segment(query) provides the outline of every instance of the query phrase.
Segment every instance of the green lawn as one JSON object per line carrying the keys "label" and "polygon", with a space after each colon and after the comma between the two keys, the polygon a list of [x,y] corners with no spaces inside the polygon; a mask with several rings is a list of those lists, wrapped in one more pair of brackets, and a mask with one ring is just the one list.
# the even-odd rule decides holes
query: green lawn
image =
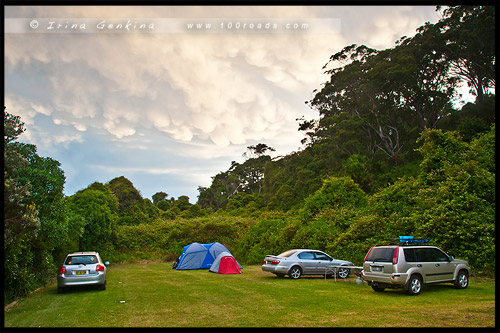
{"label": "green lawn", "polygon": [[388,326],[403,327],[413,326],[452,327],[495,327],[495,280],[472,278],[469,287],[464,290],[456,290],[449,284],[427,286],[419,296],[412,297],[400,290],[387,290],[382,293],[375,293],[367,284],[357,285],[354,276],[344,280],[325,279],[321,277],[307,277],[296,280],[278,278],[271,274],[262,272],[259,266],[245,266],[241,275],[222,275],[208,272],[208,270],[182,271],[173,270],[170,263],[142,263],[115,264],[109,267],[107,289],[103,291],[90,288],[78,288],[59,295],[55,284],[49,285],[4,311],[4,327],[170,327],[195,326],[268,327],[274,326],[305,327],[361,327]]}

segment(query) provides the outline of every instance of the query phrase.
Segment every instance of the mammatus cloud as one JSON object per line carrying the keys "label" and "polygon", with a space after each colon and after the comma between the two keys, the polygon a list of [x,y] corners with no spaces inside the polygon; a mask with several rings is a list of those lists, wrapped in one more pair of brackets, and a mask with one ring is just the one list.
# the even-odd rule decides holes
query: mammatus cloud
{"label": "mammatus cloud", "polygon": [[[293,122],[303,105],[284,105],[281,99],[299,94],[308,97],[303,85],[307,84],[312,88],[323,81],[322,73],[317,68],[335,46],[340,46],[345,42],[340,35],[327,36],[330,47],[324,48],[325,37],[297,33],[292,35],[266,34],[173,34],[129,35],[125,34],[79,35],[17,35],[6,35],[6,65],[7,69],[44,67],[49,91],[52,97],[47,103],[55,111],[53,117],[58,124],[72,125],[79,131],[92,127],[103,128],[119,139],[149,130],[155,129],[171,135],[175,140],[189,141],[196,137],[223,146],[276,137],[281,126],[296,126]],[[69,8],[59,8],[56,16],[104,16],[99,8]],[[291,8],[286,10],[275,8],[253,8],[254,12],[274,16],[288,11],[289,15],[311,14],[307,8]],[[41,6],[34,11],[42,16],[55,15]],[[130,15],[131,8],[120,8],[113,16]],[[242,15],[237,8],[221,10],[226,14]],[[196,14],[207,10],[198,7],[193,9]],[[277,88],[284,96],[274,95]],[[141,16],[140,12],[133,8],[135,16]],[[151,9],[143,8],[144,13],[151,13]],[[25,40],[19,44],[19,37]]]}
{"label": "mammatus cloud", "polygon": [[[194,136],[211,140],[217,145],[242,144],[249,139],[258,140],[275,136],[278,129],[283,126],[291,126],[295,105],[283,105],[282,97],[292,97],[303,92],[303,84],[314,86],[322,81],[322,73],[314,71],[312,63],[318,63],[317,55],[318,39],[301,36],[223,36],[156,36],[142,39],[128,36],[105,36],[87,37],[86,47],[94,51],[81,52],[82,42],[77,38],[64,36],[65,46],[61,50],[61,37],[37,44],[34,49],[41,49],[47,70],[48,89],[53,97],[49,105],[39,107],[54,109],[53,116],[59,124],[72,125],[80,131],[90,127],[101,127],[117,138],[133,135],[144,129],[155,129],[170,134],[175,140],[190,141]],[[7,55],[9,65],[33,67],[40,64],[36,53],[27,49],[28,60]],[[295,52],[287,52],[288,56],[273,56],[291,45],[295,45]],[[224,47],[235,43],[242,48],[235,54],[233,49]],[[283,96],[274,95],[273,90],[279,90]],[[11,36],[7,36],[8,44],[12,43]],[[304,59],[311,63],[301,64]],[[304,57],[305,49],[310,53]]]}

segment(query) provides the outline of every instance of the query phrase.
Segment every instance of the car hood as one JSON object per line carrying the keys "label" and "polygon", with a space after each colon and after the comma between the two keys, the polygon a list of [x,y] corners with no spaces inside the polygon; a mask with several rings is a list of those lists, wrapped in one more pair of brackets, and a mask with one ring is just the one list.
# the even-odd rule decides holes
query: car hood
{"label": "car hood", "polygon": [[457,264],[462,264],[468,266],[468,262],[465,260],[457,259],[453,259],[452,263]]}

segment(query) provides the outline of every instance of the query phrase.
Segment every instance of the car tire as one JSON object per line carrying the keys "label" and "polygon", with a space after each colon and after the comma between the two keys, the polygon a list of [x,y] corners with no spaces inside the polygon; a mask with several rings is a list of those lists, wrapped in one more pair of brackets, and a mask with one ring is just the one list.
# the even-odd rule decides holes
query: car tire
{"label": "car tire", "polygon": [[410,277],[410,278],[407,283],[406,288],[406,289],[410,296],[415,296],[420,294],[422,290],[422,279],[419,275],[415,274]]}
{"label": "car tire", "polygon": [[60,294],[64,293],[64,291],[65,291],[63,287],[58,287],[57,289],[57,293]]}
{"label": "car tire", "polygon": [[298,266],[293,266],[290,270],[288,274],[292,279],[299,279],[301,277],[302,273],[302,271],[300,267]]}
{"label": "car tire", "polygon": [[105,280],[104,284],[100,285],[99,288],[101,290],[106,290],[106,282]]}
{"label": "car tire", "polygon": [[337,277],[344,279],[348,277],[350,273],[350,268],[340,267],[337,272]]}
{"label": "car tire", "polygon": [[469,279],[468,272],[464,270],[460,270],[455,280],[454,284],[455,288],[460,289],[466,289],[469,283]]}

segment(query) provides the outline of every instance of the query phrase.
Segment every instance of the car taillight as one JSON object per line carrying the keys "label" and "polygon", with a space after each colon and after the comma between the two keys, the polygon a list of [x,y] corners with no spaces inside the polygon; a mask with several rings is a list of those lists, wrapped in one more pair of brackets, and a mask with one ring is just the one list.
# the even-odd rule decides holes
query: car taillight
{"label": "car taillight", "polygon": [[367,258],[373,248],[372,246],[366,255],[364,259],[365,262]]}
{"label": "car taillight", "polygon": [[399,249],[400,248],[396,247],[394,253],[392,261],[392,264],[396,264],[398,263],[398,259]]}
{"label": "car taillight", "polygon": [[270,263],[273,265],[276,265],[280,263],[280,260],[274,260]]}
{"label": "car taillight", "polygon": [[99,264],[96,266],[96,271],[104,271],[104,266]]}
{"label": "car taillight", "polygon": [[66,268],[67,267],[63,266],[59,269],[58,273],[61,274],[65,274],[66,272]]}

